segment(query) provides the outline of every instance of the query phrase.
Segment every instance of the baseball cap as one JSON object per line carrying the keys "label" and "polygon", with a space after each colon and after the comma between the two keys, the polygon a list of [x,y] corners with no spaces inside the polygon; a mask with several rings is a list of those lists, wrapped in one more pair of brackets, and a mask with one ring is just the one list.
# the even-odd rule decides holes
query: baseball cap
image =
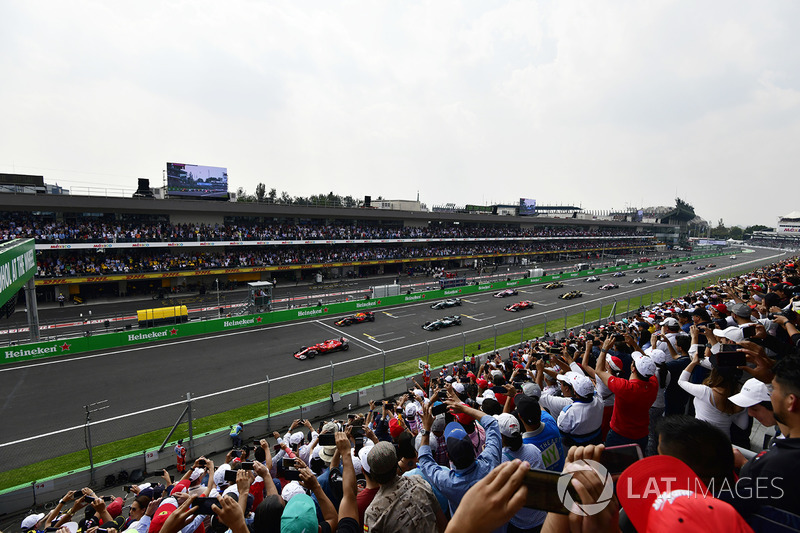
{"label": "baseball cap", "polygon": [[642,533],[652,533],[678,529],[682,531],[740,533],[753,531],[732,506],[711,496],[704,484],[686,464],[672,456],[656,455],[637,461],[622,473],[617,483],[617,495],[628,517],[636,530]]}
{"label": "baseball cap", "polygon": [[678,322],[675,318],[669,317],[671,318],[667,318],[659,323],[662,326],[672,327],[676,327],[680,325],[679,324]]}
{"label": "baseball cap", "polygon": [[190,476],[189,480],[194,481],[198,479],[205,473],[205,469],[203,468],[195,468],[190,475]]}
{"label": "baseball cap", "polygon": [[441,415],[436,417],[435,416],[431,429],[432,432],[437,432],[444,431],[446,424],[446,420],[444,415]]}
{"label": "baseball cap", "polygon": [[360,461],[362,470],[367,473],[370,473],[369,463],[368,465],[367,457],[372,447],[362,447],[358,453],[358,458]]}
{"label": "baseball cap", "polygon": [[402,433],[403,429],[402,425],[400,423],[396,418],[392,418],[389,422],[389,432],[392,438],[395,439]]}
{"label": "baseball cap", "polygon": [[476,380],[476,385],[477,383],[478,387],[484,389],[488,387],[488,381],[482,378],[480,378]]}
{"label": "baseball cap", "polygon": [[370,450],[367,456],[368,471],[374,475],[381,475],[386,474],[397,468],[397,454],[394,447],[390,442],[382,441],[374,445]]}
{"label": "baseball cap", "polygon": [[615,371],[619,372],[622,367],[622,361],[619,357],[606,353],[606,360],[609,366]]}
{"label": "baseball cap", "polygon": [[668,361],[668,357],[666,353],[662,350],[655,348],[649,348],[645,350],[645,354],[651,358],[655,364],[664,364]]}
{"label": "baseball cap", "polygon": [[281,496],[285,502],[290,501],[293,497],[301,494],[305,494],[303,487],[295,480],[286,484],[283,488],[281,492]]}
{"label": "baseball cap", "polygon": [[[444,436],[449,456],[456,469],[465,468],[475,460],[475,452],[471,440],[461,424],[457,422],[451,422],[445,427]],[[396,466],[396,462],[393,466]]]}
{"label": "baseball cap", "polygon": [[413,403],[409,403],[405,408],[405,415],[407,418],[411,418],[417,415],[417,408],[416,404]]}
{"label": "baseball cap", "polygon": [[461,383],[454,383],[453,386],[453,388],[457,393],[462,394],[464,393],[465,389],[463,384]]}
{"label": "baseball cap", "polygon": [[743,303],[740,303],[735,305],[731,308],[731,312],[737,316],[744,318],[749,318],[751,314],[751,308],[747,305]]}
{"label": "baseball cap", "polygon": [[742,407],[747,408],[765,401],[770,401],[770,394],[766,384],[756,378],[750,378],[744,383],[740,392],[728,398],[735,405]]}
{"label": "baseball cap", "polygon": [[304,438],[304,436],[302,432],[296,432],[292,434],[291,433],[289,440],[290,444],[293,445],[298,445],[302,443]]}
{"label": "baseball cap", "polygon": [[124,501],[122,497],[116,497],[112,502],[107,505],[107,510],[112,517],[115,518],[121,514]]}
{"label": "baseball cap", "polygon": [[529,382],[525,382],[522,386],[522,393],[526,396],[534,398],[538,400],[541,396],[541,389],[539,385],[535,383]]}
{"label": "baseball cap", "polygon": [[518,437],[521,433],[520,425],[516,417],[508,413],[504,413],[495,416],[498,422],[501,435],[508,437]]}
{"label": "baseball cap", "polygon": [[640,352],[632,352],[632,356],[637,373],[644,378],[648,378],[655,375],[656,369],[655,362],[650,357],[646,356]]}
{"label": "baseball cap", "polygon": [[169,516],[177,509],[178,505],[177,499],[170,497],[163,500],[156,510],[149,527],[147,531],[149,533],[158,533]]}
{"label": "baseball cap", "polygon": [[557,380],[563,382],[571,387],[572,387],[574,382],[574,378],[576,374],[574,371],[569,371],[565,373],[557,375]]}
{"label": "baseball cap", "polygon": [[742,330],[737,326],[729,326],[723,330],[719,329],[714,329],[713,332],[715,336],[719,337],[723,337],[737,343],[742,341],[744,338]]}
{"label": "baseball cap", "polygon": [[721,314],[726,315],[730,312],[729,311],[727,307],[724,303],[719,303],[721,304],[716,304],[711,306]]}
{"label": "baseball cap", "polygon": [[37,514],[33,514],[29,515],[25,518],[23,520],[21,524],[21,528],[25,530],[33,528],[37,523],[45,517],[45,513],[41,513]]}
{"label": "baseball cap", "polygon": [[231,469],[231,465],[227,463],[223,463],[220,467],[217,468],[213,476],[214,480],[214,484],[218,487],[223,486],[228,484],[224,478],[224,472]]}
{"label": "baseball cap", "polygon": [[538,403],[537,399],[529,397],[523,394],[519,394],[514,398],[515,402],[517,413],[522,421],[528,424],[533,424],[540,421],[541,417],[541,408]]}
{"label": "baseball cap", "polygon": [[582,397],[588,397],[593,395],[594,391],[594,386],[591,380],[587,376],[576,373],[572,377],[572,386],[575,393]]}
{"label": "baseball cap", "polygon": [[339,428],[336,422],[331,421],[324,423],[322,430],[323,433],[333,433],[338,432]]}
{"label": "baseball cap", "polygon": [[303,493],[291,498],[286,505],[281,516],[281,527],[280,531],[283,533],[307,533],[317,531],[319,527],[315,505],[311,497]]}

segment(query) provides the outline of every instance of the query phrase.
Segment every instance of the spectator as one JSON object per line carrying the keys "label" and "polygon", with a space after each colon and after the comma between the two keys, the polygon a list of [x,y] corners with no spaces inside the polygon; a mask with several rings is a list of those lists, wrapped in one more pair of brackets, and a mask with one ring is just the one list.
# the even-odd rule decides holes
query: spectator
{"label": "spectator", "polygon": [[558,429],[556,421],[547,413],[541,409],[537,400],[523,395],[517,395],[516,401],[517,413],[525,431],[522,435],[524,443],[536,446],[541,452],[544,468],[552,471],[561,472],[564,466],[566,455],[563,449],[561,435]]}

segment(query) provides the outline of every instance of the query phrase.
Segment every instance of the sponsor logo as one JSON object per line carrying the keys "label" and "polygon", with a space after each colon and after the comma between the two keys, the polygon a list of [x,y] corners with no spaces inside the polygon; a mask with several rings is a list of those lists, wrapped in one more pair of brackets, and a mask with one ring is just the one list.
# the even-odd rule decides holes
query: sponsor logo
{"label": "sponsor logo", "polygon": [[514,281],[512,282],[507,282],[507,287],[510,287],[518,285],[519,282],[518,281]]}
{"label": "sponsor logo", "polygon": [[483,290],[487,290],[492,288],[492,286],[490,285],[479,285],[478,288],[479,291]]}
{"label": "sponsor logo", "polygon": [[372,307],[377,305],[379,301],[369,301],[371,302],[356,303],[356,308]]}
{"label": "sponsor logo", "polygon": [[322,309],[314,309],[312,310],[302,311],[298,311],[297,317],[304,316],[312,316],[324,313]]}
{"label": "sponsor logo", "polygon": [[404,301],[412,301],[419,300],[424,298],[424,295],[412,295],[410,296],[405,296]]}
{"label": "sponsor logo", "polygon": [[149,243],[134,243],[130,246],[134,248],[143,247],[149,247]]}
{"label": "sponsor logo", "polygon": [[157,331],[146,333],[128,334],[128,341],[130,342],[142,340],[152,340],[167,337],[170,332],[169,330],[165,330],[161,331]]}
{"label": "sponsor logo", "polygon": [[461,292],[460,288],[455,290],[451,289],[452,290],[446,290],[444,291],[444,295],[448,295],[457,294]]}
{"label": "sponsor logo", "polygon": [[51,354],[56,352],[59,346],[55,345],[48,347],[38,347],[30,349],[12,350],[4,350],[5,359],[12,359],[22,357],[37,356]]}
{"label": "sponsor logo", "polygon": [[256,320],[255,318],[251,319],[246,319],[226,321],[223,322],[223,326],[227,328],[230,327],[249,325],[255,324]]}

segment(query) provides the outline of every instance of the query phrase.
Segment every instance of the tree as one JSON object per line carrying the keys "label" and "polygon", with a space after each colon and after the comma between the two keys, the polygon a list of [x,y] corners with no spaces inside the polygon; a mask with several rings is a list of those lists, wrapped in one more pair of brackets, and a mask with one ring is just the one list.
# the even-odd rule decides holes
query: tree
{"label": "tree", "polygon": [[268,194],[269,199],[271,203],[275,203],[276,199],[277,192],[275,188],[271,188]]}
{"label": "tree", "polygon": [[280,203],[285,204],[287,205],[292,204],[292,197],[285,191],[281,191]]}
{"label": "tree", "polygon": [[263,201],[265,195],[266,189],[264,183],[258,183],[255,190],[255,194],[258,199],[259,202]]}
{"label": "tree", "polygon": [[731,228],[730,229],[729,235],[731,239],[738,240],[742,240],[743,236],[743,232],[744,233],[742,228],[737,226],[735,226]]}
{"label": "tree", "polygon": [[724,224],[723,219],[719,219],[717,227],[711,230],[711,236],[716,239],[727,239],[729,236],[729,232],[728,228],[726,228]]}
{"label": "tree", "polygon": [[774,228],[762,225],[752,225],[754,226],[749,226],[744,229],[744,233],[747,234],[751,234],[756,231],[772,231],[775,229]]}

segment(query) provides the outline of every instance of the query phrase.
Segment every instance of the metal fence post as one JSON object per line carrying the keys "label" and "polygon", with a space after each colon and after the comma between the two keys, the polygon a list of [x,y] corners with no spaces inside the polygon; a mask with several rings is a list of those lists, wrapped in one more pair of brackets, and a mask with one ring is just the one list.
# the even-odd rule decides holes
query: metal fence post
{"label": "metal fence post", "polygon": [[429,365],[430,347],[430,345],[429,340],[426,340],[427,353],[426,354],[426,365]]}
{"label": "metal fence post", "polygon": [[188,452],[193,453],[193,423],[192,410],[193,412],[192,404],[192,400],[191,393],[187,391],[187,418],[188,422],[189,444],[189,448]]}
{"label": "metal fence post", "polygon": [[520,344],[523,345],[524,345],[524,326],[523,319],[521,318],[519,318],[521,329],[521,340]]}
{"label": "metal fence post", "polygon": [[334,367],[333,362],[334,361],[330,360],[331,378],[331,398],[333,398],[334,390]]}
{"label": "metal fence post", "polygon": [[267,387],[267,401],[268,405],[267,428],[268,432],[270,430],[271,422],[271,391],[270,380],[269,375],[266,375]]}
{"label": "metal fence post", "polygon": [[586,326],[586,319],[587,309],[585,304],[581,304],[583,308],[583,315],[582,328],[585,328]]}
{"label": "metal fence post", "polygon": [[386,374],[386,355],[384,350],[381,350],[381,351],[383,358],[383,384],[385,390]]}
{"label": "metal fence post", "polygon": [[465,359],[466,341],[466,336],[464,332],[463,331],[461,332],[462,336],[462,367],[465,363]]}
{"label": "metal fence post", "polygon": [[494,351],[498,350],[497,349],[497,328],[496,324],[493,324],[494,334]]}
{"label": "metal fence post", "polygon": [[612,307],[612,319],[615,323],[616,321],[616,313],[617,301],[615,297],[614,300],[613,298],[614,303]]}
{"label": "metal fence post", "polygon": [[563,309],[564,317],[564,333],[566,337],[567,325],[567,313],[566,308],[564,311]]}
{"label": "metal fence post", "polygon": [[544,336],[547,336],[547,313],[545,312],[543,313],[544,319]]}

